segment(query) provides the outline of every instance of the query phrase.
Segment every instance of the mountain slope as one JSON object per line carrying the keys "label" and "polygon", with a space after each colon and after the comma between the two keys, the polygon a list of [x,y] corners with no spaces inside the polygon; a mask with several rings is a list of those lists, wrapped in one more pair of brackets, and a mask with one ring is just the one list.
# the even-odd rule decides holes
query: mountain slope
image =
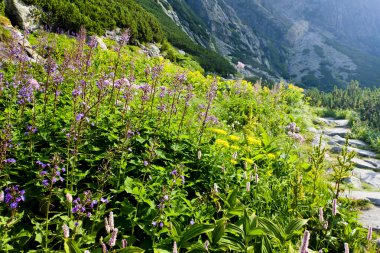
{"label": "mountain slope", "polygon": [[234,63],[243,62],[246,66],[243,72],[246,76],[259,76],[273,79],[284,78],[305,86],[317,86],[323,89],[330,89],[334,85],[345,85],[352,79],[356,79],[368,86],[378,85],[380,81],[380,75],[377,70],[380,66],[380,50],[376,46],[380,40],[380,19],[377,14],[380,10],[380,4],[373,0],[366,0],[359,3],[353,0],[329,1],[283,0],[285,1],[267,0],[156,0],[175,22],[180,27],[195,41],[226,56]]}

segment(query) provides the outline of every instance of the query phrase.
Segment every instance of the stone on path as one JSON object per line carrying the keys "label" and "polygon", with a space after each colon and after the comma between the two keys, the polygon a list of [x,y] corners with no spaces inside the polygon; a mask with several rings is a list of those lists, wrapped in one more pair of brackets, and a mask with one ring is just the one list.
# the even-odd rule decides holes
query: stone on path
{"label": "stone on path", "polygon": [[[352,147],[348,147],[348,151],[358,153],[356,154],[363,157],[376,158],[377,156],[378,155],[374,152],[367,150],[365,150],[357,148]],[[339,145],[340,146],[334,146],[331,148],[331,152],[336,153],[340,153],[342,150],[343,146]]]}
{"label": "stone on path", "polygon": [[355,165],[356,167],[362,169],[366,169],[373,170],[377,169],[377,166],[376,166],[372,163],[362,159],[356,157],[351,160],[355,163]]}
{"label": "stone on path", "polygon": [[350,129],[346,128],[327,128],[323,130],[323,133],[329,136],[333,136],[337,135],[341,137],[344,137],[351,132]]}
{"label": "stone on path", "polygon": [[[376,172],[370,170],[362,169],[355,168],[353,171],[353,175],[360,179],[362,181],[374,187],[375,188],[380,189],[380,173]],[[380,204],[380,192],[378,193],[379,195],[379,206]]]}
{"label": "stone on path", "polygon": [[[360,140],[354,139],[349,139],[348,141],[349,145],[358,148],[367,148],[369,145],[366,143]],[[345,145],[346,139],[338,135],[336,135],[332,137],[332,140],[337,143],[343,145]]]}
{"label": "stone on path", "polygon": [[326,124],[326,125],[338,127],[347,127],[349,123],[349,120],[343,119],[338,120],[333,118],[319,118],[318,120]]}

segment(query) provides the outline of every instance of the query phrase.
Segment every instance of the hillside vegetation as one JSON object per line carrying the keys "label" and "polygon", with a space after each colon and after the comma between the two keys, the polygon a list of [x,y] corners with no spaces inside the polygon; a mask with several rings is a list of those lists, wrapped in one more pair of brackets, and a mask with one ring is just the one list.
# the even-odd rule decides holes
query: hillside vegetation
{"label": "hillside vegetation", "polygon": [[54,29],[61,29],[78,32],[82,25],[91,33],[104,34],[105,30],[113,30],[117,27],[123,28],[128,27],[131,32],[131,37],[132,41],[150,42],[155,41],[162,41],[164,37],[162,30],[156,18],[147,12],[132,0],[43,0],[26,0],[23,2],[41,7],[43,11],[43,22]]}
{"label": "hillside vegetation", "polygon": [[357,137],[365,140],[370,143],[374,149],[380,151],[380,88],[376,88],[360,87],[359,82],[353,80],[348,87],[344,89],[335,87],[332,92],[321,92],[316,89],[312,89],[308,91],[307,95],[310,96],[312,105],[325,108],[324,115],[336,116],[337,114],[341,114],[341,116],[350,118],[351,120],[354,133]]}
{"label": "hillside vegetation", "polygon": [[[272,89],[240,80],[226,80],[217,76],[204,76],[199,71],[180,67],[161,57],[149,58],[139,52],[140,48],[127,45],[129,34],[125,33],[119,42],[107,40],[107,46],[113,50],[101,50],[93,37],[86,42],[86,33],[82,29],[76,38],[40,32],[29,35],[29,39],[44,60],[29,62],[22,45],[9,44],[9,56],[1,59],[0,88],[0,251],[5,252],[194,252],[304,252],[309,251],[342,252],[346,246],[355,252],[375,252],[372,238],[366,239],[367,231],[357,224],[356,213],[349,200],[338,198],[325,173],[324,150],[319,146],[312,149],[307,145],[308,137],[306,130],[311,116],[301,88],[280,83]],[[339,159],[348,160],[344,151]]]}

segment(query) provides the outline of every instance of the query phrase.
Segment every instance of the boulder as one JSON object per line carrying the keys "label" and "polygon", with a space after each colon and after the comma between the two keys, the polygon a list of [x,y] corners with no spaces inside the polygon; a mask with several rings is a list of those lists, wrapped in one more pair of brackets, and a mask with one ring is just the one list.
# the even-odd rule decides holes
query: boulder
{"label": "boulder", "polygon": [[160,56],[160,50],[157,45],[150,43],[149,43],[146,48],[147,52],[148,55],[152,57],[156,57]]}
{"label": "boulder", "polygon": [[34,30],[38,28],[39,24],[38,11],[36,7],[32,6],[28,6],[24,4],[21,0],[5,0],[5,12],[10,19],[13,25],[25,30],[26,29],[30,30]]}
{"label": "boulder", "polygon": [[[360,179],[361,181],[366,183],[377,189],[380,189],[380,173],[376,172],[370,170],[362,169],[355,168],[353,171],[353,175]],[[380,204],[380,197],[378,200],[379,203],[377,204]]]}
{"label": "boulder", "polygon": [[108,49],[106,44],[104,42],[102,38],[98,36],[95,36],[95,40],[97,41],[98,45],[102,50],[106,50]]}

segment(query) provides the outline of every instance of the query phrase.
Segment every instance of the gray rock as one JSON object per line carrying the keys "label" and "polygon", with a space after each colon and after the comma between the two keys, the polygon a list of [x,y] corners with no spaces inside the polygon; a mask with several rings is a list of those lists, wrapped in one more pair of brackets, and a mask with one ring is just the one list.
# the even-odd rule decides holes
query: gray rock
{"label": "gray rock", "polygon": [[332,118],[319,118],[318,120],[326,124],[327,125],[334,127],[347,127],[349,123],[349,120],[344,120],[346,119],[339,120]]}
{"label": "gray rock", "polygon": [[375,168],[375,170],[380,170],[380,160],[373,158],[365,158],[364,160],[369,163],[373,165]]}
{"label": "gray rock", "polygon": [[7,15],[10,19],[13,25],[19,26],[20,28],[25,29],[33,30],[37,29],[39,24],[38,11],[36,7],[32,6],[28,6],[24,4],[21,0],[5,0],[5,11]]}
{"label": "gray rock", "polygon": [[355,158],[351,160],[354,162],[356,167],[359,168],[364,169],[368,169],[373,170],[377,168],[376,166],[375,166],[371,163],[356,157]]}
{"label": "gray rock", "polygon": [[[368,147],[368,144],[360,140],[354,139],[349,139],[348,141],[349,145],[355,147],[360,148],[364,148]],[[344,145],[346,141],[346,139],[338,135],[334,135],[336,136],[333,136],[334,141],[338,143],[339,144]]]}
{"label": "gray rock", "polygon": [[[367,150],[360,149],[351,147],[348,147],[348,151],[350,152],[354,152],[358,155],[362,157],[376,158],[377,156],[377,154],[371,151]],[[336,146],[331,147],[331,152],[336,153],[340,153],[342,150],[343,146],[338,145]]]}
{"label": "gray rock", "polygon": [[102,50],[106,50],[108,49],[102,38],[98,36],[95,36],[96,42],[97,40],[98,45]]}
{"label": "gray rock", "polygon": [[360,189],[362,188],[362,185],[360,179],[357,178],[353,176],[349,176],[351,177],[344,178],[343,181],[344,182],[349,185],[353,187],[353,188]]}
{"label": "gray rock", "polygon": [[[353,170],[353,174],[363,182],[364,182],[372,186],[377,189],[380,189],[380,173],[369,170],[356,168]],[[380,204],[380,196],[379,194],[378,198],[379,206]]]}
{"label": "gray rock", "polygon": [[153,57],[157,57],[160,56],[160,50],[157,45],[149,43],[146,48],[149,56]]}
{"label": "gray rock", "polygon": [[329,136],[333,136],[337,135],[341,137],[344,137],[351,132],[350,129],[346,128],[325,128],[327,129],[323,130],[323,133]]}

